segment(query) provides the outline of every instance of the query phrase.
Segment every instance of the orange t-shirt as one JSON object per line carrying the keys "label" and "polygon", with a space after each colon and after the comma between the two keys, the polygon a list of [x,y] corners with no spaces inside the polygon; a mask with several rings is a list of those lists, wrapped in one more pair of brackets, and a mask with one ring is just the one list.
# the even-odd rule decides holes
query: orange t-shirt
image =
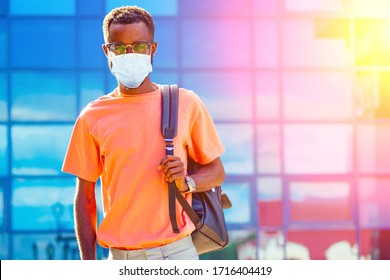
{"label": "orange t-shirt", "polygon": [[[92,102],[82,111],[75,124],[62,170],[94,183],[101,177],[104,217],[98,228],[97,237],[100,246],[133,249],[148,248],[168,244],[192,233],[194,226],[178,202],[177,206],[177,221],[181,233],[173,233],[169,218],[168,197],[168,189],[162,171],[158,169],[160,161],[165,155],[164,139],[161,133],[161,89],[152,92],[133,96],[122,96],[118,89]],[[190,91],[180,88],[179,104],[178,133],[174,140],[174,153],[182,159],[186,167],[187,150],[190,157],[201,164],[206,164],[217,158],[223,153],[224,149],[209,113],[197,95]],[[190,202],[192,197],[188,193],[185,198]]]}

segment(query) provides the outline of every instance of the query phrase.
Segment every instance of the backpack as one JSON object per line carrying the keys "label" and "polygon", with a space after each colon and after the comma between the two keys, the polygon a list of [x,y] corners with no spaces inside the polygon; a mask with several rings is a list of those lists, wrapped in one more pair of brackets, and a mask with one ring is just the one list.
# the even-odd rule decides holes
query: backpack
{"label": "backpack", "polygon": [[[226,194],[222,193],[222,186],[216,186],[212,189],[206,192],[192,193],[192,206],[187,202],[181,193],[177,188],[174,182],[168,184],[169,208],[170,218],[173,232],[178,233],[179,231],[176,219],[176,198],[196,227],[191,236],[196,249],[199,255],[225,248],[228,244],[229,238],[223,210],[231,207],[230,201]],[[162,107],[161,130],[165,141],[166,155],[174,155],[174,150],[173,140],[177,133],[178,117],[179,91],[178,85],[162,85]],[[188,157],[187,173],[190,175],[196,173],[200,165]]]}

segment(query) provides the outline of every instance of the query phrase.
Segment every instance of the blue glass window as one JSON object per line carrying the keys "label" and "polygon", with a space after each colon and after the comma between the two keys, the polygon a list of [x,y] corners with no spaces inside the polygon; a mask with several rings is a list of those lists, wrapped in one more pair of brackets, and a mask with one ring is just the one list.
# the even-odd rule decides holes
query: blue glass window
{"label": "blue glass window", "polygon": [[[289,68],[316,68],[346,68],[351,67],[351,63],[353,60],[349,45],[349,41],[344,38],[340,38],[337,32],[332,30],[321,30],[327,26],[323,25],[315,26],[316,22],[311,19],[301,19],[297,20],[285,20],[282,24],[282,42],[281,46],[282,52],[281,58],[284,67]],[[329,33],[328,37],[321,36],[321,34],[328,33]],[[335,24],[334,27],[331,26],[330,28],[339,28],[339,25]]]}
{"label": "blue glass window", "polygon": [[0,228],[3,228],[4,226],[4,215],[5,217],[4,212],[4,189],[2,188],[2,184],[0,184]]}
{"label": "blue glass window", "polygon": [[84,72],[80,74],[80,92],[81,96],[80,101],[80,109],[82,109],[90,102],[96,99],[105,94],[104,87],[104,74],[100,72]]}
{"label": "blue glass window", "polygon": [[[12,52],[11,63],[13,67],[18,67],[48,68],[46,67],[63,68],[73,67],[76,65],[75,24],[73,20],[59,19],[22,19],[18,20],[14,20],[11,29],[11,40]],[[26,44],[28,44],[28,51],[26,51]]]}
{"label": "blue glass window", "polygon": [[230,72],[208,72],[202,71],[183,75],[183,79],[182,86],[192,90],[199,95],[214,119],[233,120],[250,120],[253,114],[252,105],[253,103],[251,93],[251,75],[247,73],[228,71]]}
{"label": "blue glass window", "polygon": [[8,172],[8,144],[7,131],[7,127],[4,125],[0,125],[0,176],[3,176],[7,174]]}
{"label": "blue glass window", "polygon": [[[326,12],[327,14],[334,13],[340,14],[344,13],[348,13],[349,6],[344,3],[343,4],[343,0],[331,1],[327,1],[309,2],[298,0],[289,0],[284,2],[284,7],[283,7],[286,12],[297,13],[311,13],[313,14],[322,12]],[[387,14],[382,10],[387,10],[390,6],[387,1],[379,0],[379,4],[376,0],[374,5],[367,5],[366,1],[357,0],[353,0],[353,14],[357,17],[371,17],[380,16],[380,14],[384,16]],[[369,13],[375,10],[383,12],[378,14]]]}
{"label": "blue glass window", "polygon": [[357,152],[358,170],[363,173],[377,173],[390,174],[390,151],[387,147],[389,142],[390,136],[390,125],[385,123],[368,123],[364,124],[360,124],[357,128]]}
{"label": "blue glass window", "polygon": [[261,68],[277,68],[279,64],[279,43],[278,36],[279,38],[278,26],[277,21],[267,20],[263,20],[261,21],[255,21],[255,32],[254,36],[255,42],[255,50],[254,52],[256,67]]}
{"label": "blue glass window", "polygon": [[13,120],[28,121],[41,121],[64,120],[74,120],[76,117],[76,96],[77,90],[75,74],[71,73],[45,72],[14,72],[11,78],[12,101],[11,116]]}
{"label": "blue glass window", "polygon": [[355,87],[353,75],[347,72],[335,72],[337,71],[328,72],[322,71],[321,73],[305,72],[291,72],[283,74],[284,106],[284,117],[289,120],[339,120],[352,119],[353,115],[353,105],[354,101],[353,94]]}
{"label": "blue glass window", "polygon": [[257,127],[257,162],[258,160],[257,168],[259,173],[264,174],[277,174],[281,172],[282,161],[281,148],[281,143],[280,130],[277,125],[268,125],[264,124]]}
{"label": "blue glass window", "polygon": [[153,66],[157,68],[173,68],[178,66],[178,30],[176,21],[168,19],[155,19],[155,40],[158,44],[156,53],[153,59]]}
{"label": "blue glass window", "polygon": [[0,260],[7,260],[9,259],[8,250],[8,234],[3,233],[1,234],[0,235]]}
{"label": "blue glass window", "polygon": [[118,83],[114,76],[108,71],[107,77],[108,79],[108,89],[107,93],[110,92],[118,86]]}
{"label": "blue glass window", "polygon": [[[49,233],[33,234],[29,233],[23,234],[14,234],[12,240],[13,240],[12,253],[14,260],[79,260],[80,258],[76,240],[74,235],[62,232],[58,233]],[[98,255],[101,248],[99,246],[97,250]]]}
{"label": "blue glass window", "polygon": [[256,102],[256,115],[257,119],[262,120],[278,120],[280,117],[280,106],[279,79],[279,74],[276,72],[263,72],[263,71],[256,74],[255,84]]}
{"label": "blue glass window", "polygon": [[4,73],[0,73],[0,121],[6,121],[8,118],[8,114],[7,95],[7,86],[8,82],[7,77]]}
{"label": "blue glass window", "polygon": [[362,227],[370,228],[374,228],[379,227],[385,228],[390,226],[390,205],[389,201],[390,193],[390,181],[388,177],[382,177],[367,176],[359,179],[358,192],[359,218],[359,222]]}
{"label": "blue glass window", "polygon": [[333,181],[329,182],[323,181],[319,182],[307,181],[300,181],[289,182],[289,196],[290,222],[319,222],[323,223],[332,222],[348,222],[352,220],[351,209],[351,190],[349,182],[339,181]]}
{"label": "blue glass window", "polygon": [[97,15],[102,15],[104,12],[104,7],[105,1],[100,0],[96,1],[95,2],[94,0],[92,5],[91,1],[87,1],[83,0],[84,1],[77,1],[78,11],[79,14],[84,16]]}
{"label": "blue glass window", "polygon": [[[224,211],[227,224],[228,223],[250,223],[251,219],[251,202],[250,187],[249,183],[229,183],[231,182],[223,184],[223,189],[226,193],[234,206],[234,208],[227,209]],[[239,211],[236,210],[239,209]]]}
{"label": "blue glass window", "polygon": [[0,44],[2,47],[2,49],[0,53],[0,68],[4,67],[4,69],[7,65],[8,51],[7,44],[8,46],[8,37],[7,32],[6,21],[2,20],[0,20]]}
{"label": "blue glass window", "polygon": [[289,124],[284,126],[284,168],[287,174],[345,174],[351,172],[352,168],[352,126],[340,124],[320,124],[322,125],[312,124],[303,125],[295,124]]}
{"label": "blue glass window", "polygon": [[159,84],[177,84],[179,79],[178,76],[177,72],[172,71],[168,71],[164,70],[165,71],[160,71],[156,70],[158,71],[153,71],[151,74],[151,80],[156,83]]}
{"label": "blue glass window", "polygon": [[[230,68],[248,68],[252,63],[250,31],[250,22],[246,20],[186,20],[182,22],[181,37],[182,37],[181,46],[181,51],[183,66],[187,68],[219,68],[223,69]],[[234,38],[230,35],[234,33]]]}
{"label": "blue glass window", "polygon": [[262,0],[255,0],[257,1],[252,1],[253,5],[253,8],[255,15],[259,16],[263,16],[278,15],[279,2],[278,1]]}
{"label": "blue glass window", "polygon": [[11,15],[75,15],[75,8],[76,0],[45,0],[35,1],[31,4],[31,0],[9,0],[10,12]]}
{"label": "blue glass window", "polygon": [[62,174],[61,171],[62,164],[68,144],[73,126],[74,125],[53,126],[55,125],[34,125],[28,126],[16,125],[12,127],[12,155],[13,159],[12,164],[12,173],[15,175],[55,175]]}
{"label": "blue glass window", "polygon": [[110,11],[114,8],[126,5],[135,5],[141,7],[145,9],[150,13],[151,13],[153,17],[158,16],[176,16],[178,12],[178,0],[151,1],[141,0],[134,0],[130,2],[130,4],[128,0],[106,0],[106,12]]}
{"label": "blue glass window", "polygon": [[240,125],[230,124],[217,124],[216,126],[223,144],[224,144],[226,152],[221,156],[226,172],[230,174],[254,174],[253,135],[253,129],[251,125],[245,125],[247,124]]}
{"label": "blue glass window", "polygon": [[6,13],[6,8],[5,4],[6,4],[5,0],[0,0],[0,15],[2,15]]}
{"label": "blue glass window", "polygon": [[181,10],[183,13],[183,15],[198,16],[249,16],[250,10],[250,1],[246,0],[228,0],[230,1],[223,0],[215,0],[211,1],[207,0],[199,0],[195,1],[191,0],[181,0]]}
{"label": "blue glass window", "polygon": [[73,203],[75,188],[75,181],[73,178],[63,179],[37,179],[15,179],[12,183],[12,225],[14,230],[69,230],[73,229]]}
{"label": "blue glass window", "polygon": [[0,258],[1,260],[5,260],[9,259],[8,248],[9,248],[8,243],[9,237],[8,239],[8,234],[0,234]]}
{"label": "blue glass window", "polygon": [[79,60],[78,62],[80,67],[103,67],[107,65],[106,58],[103,51],[102,46],[104,40],[102,30],[102,20],[81,20],[78,27],[79,33],[79,44],[77,48],[79,52]]}
{"label": "blue glass window", "polygon": [[267,226],[282,227],[283,216],[282,187],[282,181],[280,177],[262,177],[257,180],[257,193],[258,225],[263,226]]}

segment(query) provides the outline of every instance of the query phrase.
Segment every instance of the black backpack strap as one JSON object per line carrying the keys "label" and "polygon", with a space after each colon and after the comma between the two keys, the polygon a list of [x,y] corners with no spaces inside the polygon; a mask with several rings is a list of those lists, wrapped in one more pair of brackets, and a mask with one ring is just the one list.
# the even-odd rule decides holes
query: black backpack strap
{"label": "black backpack strap", "polygon": [[167,141],[172,141],[177,134],[178,118],[178,94],[179,90],[177,85],[162,85],[162,117],[161,128],[162,134]]}
{"label": "black backpack strap", "polygon": [[[161,130],[164,137],[166,151],[166,155],[174,155],[174,147],[173,140],[177,133],[178,119],[179,89],[177,85],[162,85],[162,107]],[[201,220],[198,215],[182,194],[177,188],[174,182],[171,183],[168,183],[169,209],[170,220],[172,227],[174,233],[179,233],[179,231],[176,219],[176,198],[197,229]],[[188,157],[188,159],[193,170],[189,170],[192,174],[196,172],[198,166]]]}
{"label": "black backpack strap", "polygon": [[[178,96],[179,91],[177,85],[162,85],[162,106],[161,127],[161,131],[164,138],[165,143],[166,155],[174,155],[174,144],[173,140],[177,133],[178,119]],[[177,189],[175,183],[176,182],[168,182],[169,211],[170,219],[172,227],[174,233],[180,233],[177,223],[176,216],[176,203],[175,194]]]}
{"label": "black backpack strap", "polygon": [[200,219],[196,212],[194,211],[192,207],[187,201],[179,190],[176,187],[175,194],[176,192],[176,197],[178,201],[181,205],[187,214],[188,216],[196,227],[197,228],[198,228],[198,224],[200,221]]}

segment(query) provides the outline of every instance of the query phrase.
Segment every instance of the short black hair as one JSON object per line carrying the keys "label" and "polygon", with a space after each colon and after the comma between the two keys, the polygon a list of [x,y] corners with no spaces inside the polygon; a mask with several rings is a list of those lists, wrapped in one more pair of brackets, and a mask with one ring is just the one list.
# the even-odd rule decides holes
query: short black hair
{"label": "short black hair", "polygon": [[104,40],[106,44],[108,41],[109,33],[109,29],[112,23],[119,24],[129,24],[143,22],[147,27],[153,38],[154,38],[154,22],[151,14],[144,9],[136,6],[123,6],[114,9],[109,12],[105,17],[103,21],[103,30]]}

